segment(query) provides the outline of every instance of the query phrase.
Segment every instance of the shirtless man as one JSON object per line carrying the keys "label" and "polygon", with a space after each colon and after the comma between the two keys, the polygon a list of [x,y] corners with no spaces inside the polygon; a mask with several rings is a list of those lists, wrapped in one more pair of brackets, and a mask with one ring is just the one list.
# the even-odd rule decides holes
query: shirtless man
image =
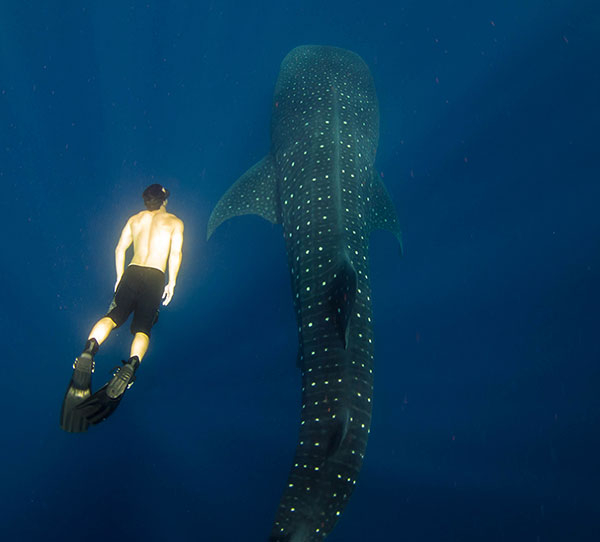
{"label": "shirtless man", "polygon": [[[82,354],[75,360],[73,375],[63,403],[61,415],[61,427],[68,432],[85,432],[90,424],[100,423],[116,410],[124,393],[134,383],[136,371],[148,348],[151,329],[158,317],[158,310],[161,298],[165,306],[171,301],[182,257],[183,221],[166,211],[167,200],[169,193],[162,185],[154,184],[144,190],[143,197],[147,209],[131,217],[123,229],[115,251],[116,274],[115,295],[107,314],[93,326]],[[129,360],[123,362],[123,366],[118,368],[111,380],[95,393],[91,395],[91,377],[94,367],[94,356],[113,329],[122,325],[133,311],[131,332],[134,336],[131,346]],[[126,251],[132,243],[134,253],[131,261],[125,270]],[[169,280],[165,287],[165,272],[168,266]]]}

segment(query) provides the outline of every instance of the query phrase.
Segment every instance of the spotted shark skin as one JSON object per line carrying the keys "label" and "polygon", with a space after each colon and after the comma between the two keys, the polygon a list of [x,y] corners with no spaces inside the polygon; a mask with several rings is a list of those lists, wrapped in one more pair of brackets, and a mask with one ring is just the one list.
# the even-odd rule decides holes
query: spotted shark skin
{"label": "spotted shark skin", "polygon": [[368,260],[369,233],[378,228],[391,229],[401,246],[400,230],[392,202],[374,167],[379,131],[378,103],[371,74],[363,59],[350,51],[328,46],[302,46],[294,49],[283,60],[274,93],[271,127],[271,149],[268,155],[243,175],[221,199],[211,214],[207,233],[209,238],[222,222],[234,216],[251,213],[282,225],[291,278],[298,327],[299,347],[297,362],[302,374],[302,404],[299,440],[290,474],[271,531],[269,542],[321,542],[334,527],[352,494],[365,454],[371,419],[373,384],[373,332]]}

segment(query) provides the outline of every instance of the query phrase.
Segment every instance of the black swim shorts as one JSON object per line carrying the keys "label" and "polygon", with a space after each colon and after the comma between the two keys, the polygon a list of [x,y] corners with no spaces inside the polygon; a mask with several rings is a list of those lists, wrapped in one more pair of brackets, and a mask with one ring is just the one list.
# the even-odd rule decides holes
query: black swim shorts
{"label": "black swim shorts", "polygon": [[119,283],[113,300],[106,315],[114,321],[117,327],[121,326],[127,319],[132,312],[134,312],[131,328],[131,334],[142,332],[149,336],[152,327],[158,319],[158,310],[164,289],[165,279],[165,274],[158,269],[130,264],[125,271]]}

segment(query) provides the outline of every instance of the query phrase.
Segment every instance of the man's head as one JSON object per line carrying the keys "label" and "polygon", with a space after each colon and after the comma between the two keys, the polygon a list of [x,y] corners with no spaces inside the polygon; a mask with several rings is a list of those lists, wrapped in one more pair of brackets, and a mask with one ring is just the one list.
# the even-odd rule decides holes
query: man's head
{"label": "man's head", "polygon": [[143,197],[146,208],[151,211],[158,210],[167,199],[170,195],[169,191],[159,184],[152,184],[145,189],[143,193]]}

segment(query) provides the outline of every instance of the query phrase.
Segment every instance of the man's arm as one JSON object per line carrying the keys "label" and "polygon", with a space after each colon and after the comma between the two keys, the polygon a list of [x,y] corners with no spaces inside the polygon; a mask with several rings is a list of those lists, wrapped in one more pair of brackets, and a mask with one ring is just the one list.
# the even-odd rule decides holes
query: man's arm
{"label": "man's arm", "polygon": [[124,272],[126,251],[132,243],[133,239],[131,224],[132,217],[130,218],[123,229],[115,250],[115,262],[117,279],[115,285],[115,292]]}
{"label": "man's arm", "polygon": [[174,289],[182,258],[183,233],[184,229],[183,222],[177,218],[174,228],[173,234],[172,234],[169,258],[168,266],[169,280],[164,290],[163,297],[163,305],[168,305],[173,295]]}

